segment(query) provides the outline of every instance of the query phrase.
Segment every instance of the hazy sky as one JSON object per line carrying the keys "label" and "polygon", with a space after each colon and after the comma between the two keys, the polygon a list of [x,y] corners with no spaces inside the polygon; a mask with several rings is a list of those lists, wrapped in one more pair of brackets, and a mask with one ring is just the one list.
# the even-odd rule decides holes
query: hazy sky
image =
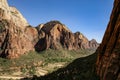
{"label": "hazy sky", "polygon": [[33,26],[37,26],[38,24],[45,23],[51,20],[58,20],[64,24],[73,32],[79,31],[82,32],[90,41],[93,37],[94,38],[99,42],[101,42],[102,38],[108,23],[111,12],[113,5],[113,1],[115,0],[8,0],[9,4],[9,5],[14,6],[20,11],[27,20],[29,24],[31,24]]}

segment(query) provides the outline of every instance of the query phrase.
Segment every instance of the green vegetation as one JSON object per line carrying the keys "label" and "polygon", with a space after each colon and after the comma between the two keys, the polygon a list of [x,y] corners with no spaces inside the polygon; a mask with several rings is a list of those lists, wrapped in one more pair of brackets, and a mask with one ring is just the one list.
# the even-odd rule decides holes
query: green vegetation
{"label": "green vegetation", "polygon": [[[93,53],[94,53],[95,50],[75,50],[77,51],[71,50],[72,51],[64,50],[55,50],[49,49],[44,51],[37,53],[39,52],[32,51],[28,53],[23,55],[19,58],[10,60],[6,59],[0,58],[0,75],[12,75],[16,72],[20,72],[21,73],[17,76],[27,76],[25,75],[29,76],[27,75],[31,76],[36,75],[40,76],[40,74],[38,74],[39,69],[41,69],[47,71],[49,73],[50,73],[58,69],[58,68],[62,68],[58,66],[60,65],[61,66],[65,66],[70,63],[74,60],[80,57],[88,56],[89,55]],[[89,74],[88,72],[87,74]],[[84,75],[83,73],[82,75]]]}
{"label": "green vegetation", "polygon": [[3,30],[5,25],[1,22],[0,23],[0,32]]}
{"label": "green vegetation", "polygon": [[18,12],[16,11],[13,12],[12,10],[11,13],[12,15],[17,16]]}
{"label": "green vegetation", "polygon": [[8,23],[7,21],[3,19],[4,20],[0,20],[0,33],[4,31],[5,30],[5,26],[9,24]]}
{"label": "green vegetation", "polygon": [[36,76],[32,78],[25,78],[21,80],[99,80],[99,78],[96,74],[95,67],[95,65],[97,54],[92,54],[92,55],[85,57],[79,58],[75,60],[71,63],[65,67],[63,68],[58,69],[58,70],[51,73],[47,75],[39,77],[36,77]]}

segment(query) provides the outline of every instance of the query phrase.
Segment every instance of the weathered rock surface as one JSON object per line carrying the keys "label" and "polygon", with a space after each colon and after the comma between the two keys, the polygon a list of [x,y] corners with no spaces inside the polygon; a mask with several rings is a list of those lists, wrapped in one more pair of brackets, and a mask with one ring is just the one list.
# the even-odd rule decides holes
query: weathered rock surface
{"label": "weathered rock surface", "polygon": [[99,46],[99,42],[98,44],[97,41],[94,39],[93,39],[89,41],[89,47],[94,49],[95,48],[97,47],[95,46]]}
{"label": "weathered rock surface", "polygon": [[12,21],[7,21],[2,19],[1,21],[0,19],[0,56],[3,57],[12,58],[16,58],[25,53],[31,51],[29,50],[33,50],[34,48],[31,38],[32,37],[27,36],[29,35],[24,33],[26,32],[22,32],[24,31],[20,29],[22,28],[17,27]]}
{"label": "weathered rock surface", "polygon": [[2,18],[10,20],[10,13],[9,4],[8,6],[7,0],[0,0],[0,18]]}
{"label": "weathered rock surface", "polygon": [[120,0],[115,0],[113,9],[110,19],[108,26],[106,31],[102,42],[100,46],[97,51],[98,55],[97,61],[96,65],[97,63],[97,73],[100,77],[100,80],[120,80]]}
{"label": "weathered rock surface", "polygon": [[26,20],[18,10],[14,7],[9,7],[10,13],[10,18],[15,24],[17,26],[24,29],[26,27],[24,26],[29,26],[28,22]]}
{"label": "weathered rock surface", "polygon": [[10,7],[7,2],[7,0],[0,0],[0,18],[8,20],[12,20],[15,25],[21,28],[26,28],[24,27],[29,25],[26,20],[18,10],[14,7]]}
{"label": "weathered rock surface", "polygon": [[9,7],[7,3],[7,0],[0,0],[0,55],[1,57],[14,58],[18,57],[23,54],[30,51],[30,50],[34,50],[34,45],[32,45],[36,43],[34,43],[34,39],[38,40],[36,38],[37,34],[37,30],[30,27],[29,28],[27,22],[17,9],[13,7]]}
{"label": "weathered rock surface", "polygon": [[74,32],[75,38],[75,46],[77,49],[81,48],[82,49],[86,49],[90,48],[89,44],[89,40],[81,33],[80,32],[76,32],[75,34]]}
{"label": "weathered rock surface", "polygon": [[100,45],[94,40],[93,40],[89,42],[89,41],[83,34],[79,32],[73,33],[64,25],[58,21],[51,21],[47,23],[43,25],[42,24],[42,29],[41,26],[41,25],[37,27],[40,36],[42,36],[39,39],[38,43],[35,45],[35,49],[38,51],[42,51],[41,50],[52,48],[50,49],[60,49],[62,48],[70,50],[83,49],[97,48]]}

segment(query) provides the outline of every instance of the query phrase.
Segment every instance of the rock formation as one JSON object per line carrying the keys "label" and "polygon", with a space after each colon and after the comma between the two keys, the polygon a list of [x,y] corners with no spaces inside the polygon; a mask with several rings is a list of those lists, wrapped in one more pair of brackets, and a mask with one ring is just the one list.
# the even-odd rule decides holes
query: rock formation
{"label": "rock formation", "polygon": [[94,48],[98,47],[98,43],[94,41],[90,41],[84,36],[79,32],[75,33],[73,33],[64,25],[58,21],[51,21],[45,24],[42,24],[36,27],[36,28],[29,25],[25,18],[22,15],[15,7],[11,7],[7,4],[7,0],[0,0],[0,57],[11,58],[16,58],[23,54],[24,54],[32,50],[40,51],[43,50],[51,48],[52,49],[58,49],[62,48],[70,50],[82,49],[80,48],[85,49]]}
{"label": "rock formation", "polygon": [[108,26],[106,31],[102,42],[100,46],[97,51],[98,55],[97,62],[96,61],[97,67],[96,66],[97,70],[97,74],[100,76],[100,80],[120,80],[120,0],[115,0],[113,9],[110,19]]}
{"label": "rock formation", "polygon": [[[18,57],[23,54],[30,51],[30,50],[34,50],[34,46],[32,42],[34,39],[32,38],[35,38],[34,33],[37,37],[37,30],[35,30],[31,28],[29,27],[27,22],[17,9],[13,7],[9,7],[7,3],[7,0],[0,0],[0,5],[1,3],[0,8],[0,55],[1,57],[14,58]],[[29,30],[31,29],[31,31]],[[34,37],[31,37],[32,36]]]}
{"label": "rock formation", "polygon": [[90,41],[81,33],[79,32],[73,33],[64,25],[58,21],[51,21],[47,23],[41,26],[41,25],[37,27],[39,35],[43,37],[40,37],[38,42],[35,46],[35,48],[37,51],[41,51],[42,50],[51,48],[52,49],[60,49],[62,48],[70,50],[83,49],[97,48],[99,44],[94,40]]}
{"label": "rock formation", "polygon": [[7,0],[0,0],[0,18],[8,20],[12,20],[13,21],[15,25],[20,26],[18,27],[22,28],[29,25],[26,20],[18,10],[14,7],[10,7],[7,2]]}
{"label": "rock formation", "polygon": [[[78,48],[85,49],[90,48],[89,44],[89,40],[81,33],[80,32],[76,32],[75,34],[74,32],[75,38],[75,47]],[[96,44],[97,44],[97,43],[96,42]],[[91,46],[91,48],[92,48],[92,47]]]}
{"label": "rock formation", "polygon": [[89,47],[94,49],[95,48],[97,47],[95,46],[99,46],[99,45],[95,39],[93,39],[89,41]]}

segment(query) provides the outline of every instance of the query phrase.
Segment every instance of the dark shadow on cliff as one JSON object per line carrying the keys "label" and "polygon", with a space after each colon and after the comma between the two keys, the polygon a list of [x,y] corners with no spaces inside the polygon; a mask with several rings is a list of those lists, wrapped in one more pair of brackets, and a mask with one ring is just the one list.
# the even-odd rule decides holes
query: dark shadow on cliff
{"label": "dark shadow on cliff", "polygon": [[45,50],[45,38],[42,38],[35,44],[34,49],[35,47],[35,51],[39,52]]}
{"label": "dark shadow on cliff", "polygon": [[33,78],[25,78],[20,80],[99,80],[99,79],[96,74],[95,71],[95,66],[96,58],[97,54],[93,54],[91,55],[86,57],[80,58],[79,58],[75,60],[64,68],[58,69],[58,70],[44,76],[38,77],[37,76],[33,76]]}

